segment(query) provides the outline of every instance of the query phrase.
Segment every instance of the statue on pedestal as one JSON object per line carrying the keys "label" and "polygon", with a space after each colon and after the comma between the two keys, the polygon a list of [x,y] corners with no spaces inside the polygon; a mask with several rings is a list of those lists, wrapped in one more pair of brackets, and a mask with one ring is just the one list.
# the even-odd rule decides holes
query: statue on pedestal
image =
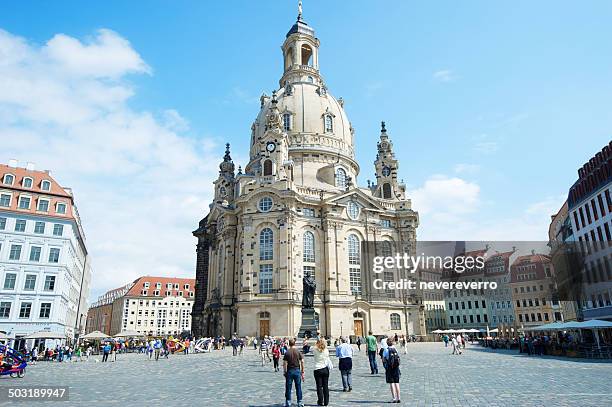
{"label": "statue on pedestal", "polygon": [[316,283],[313,276],[305,275],[303,278],[303,286],[302,309],[312,309],[314,306],[314,297],[316,289]]}

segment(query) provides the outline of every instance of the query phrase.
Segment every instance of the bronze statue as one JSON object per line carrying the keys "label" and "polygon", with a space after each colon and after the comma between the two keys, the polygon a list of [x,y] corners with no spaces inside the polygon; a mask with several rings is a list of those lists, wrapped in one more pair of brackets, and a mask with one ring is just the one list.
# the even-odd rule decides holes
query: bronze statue
{"label": "bronze statue", "polygon": [[303,278],[303,289],[302,308],[307,309],[312,309],[314,305],[314,297],[316,289],[316,283],[314,277],[306,274]]}

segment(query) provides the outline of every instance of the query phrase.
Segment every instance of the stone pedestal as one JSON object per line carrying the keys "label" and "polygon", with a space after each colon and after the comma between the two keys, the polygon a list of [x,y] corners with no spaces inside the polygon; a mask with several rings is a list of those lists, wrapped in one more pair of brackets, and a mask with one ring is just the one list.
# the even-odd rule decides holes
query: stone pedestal
{"label": "stone pedestal", "polygon": [[318,315],[316,314],[314,309],[301,309],[302,316],[302,320],[300,328],[298,335],[298,338],[314,337],[319,329],[319,322]]}

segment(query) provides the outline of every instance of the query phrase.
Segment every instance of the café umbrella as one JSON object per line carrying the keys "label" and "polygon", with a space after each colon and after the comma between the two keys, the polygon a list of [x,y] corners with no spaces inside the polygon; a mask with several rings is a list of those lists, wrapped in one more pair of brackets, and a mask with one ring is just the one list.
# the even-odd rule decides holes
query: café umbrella
{"label": "caf\u00e9 umbrella", "polygon": [[81,339],[85,339],[100,340],[108,338],[110,338],[109,335],[104,334],[103,332],[98,331],[94,331],[92,332],[87,334],[81,337]]}

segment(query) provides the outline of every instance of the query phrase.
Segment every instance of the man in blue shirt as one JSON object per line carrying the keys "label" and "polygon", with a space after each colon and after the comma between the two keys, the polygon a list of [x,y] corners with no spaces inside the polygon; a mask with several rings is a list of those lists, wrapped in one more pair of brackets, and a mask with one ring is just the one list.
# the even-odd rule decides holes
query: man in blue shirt
{"label": "man in blue shirt", "polygon": [[339,360],[339,369],[341,373],[342,380],[343,386],[343,391],[348,392],[352,391],[352,364],[353,350],[352,345],[346,343],[346,339],[343,337],[340,338],[341,344],[336,349],[336,355]]}

